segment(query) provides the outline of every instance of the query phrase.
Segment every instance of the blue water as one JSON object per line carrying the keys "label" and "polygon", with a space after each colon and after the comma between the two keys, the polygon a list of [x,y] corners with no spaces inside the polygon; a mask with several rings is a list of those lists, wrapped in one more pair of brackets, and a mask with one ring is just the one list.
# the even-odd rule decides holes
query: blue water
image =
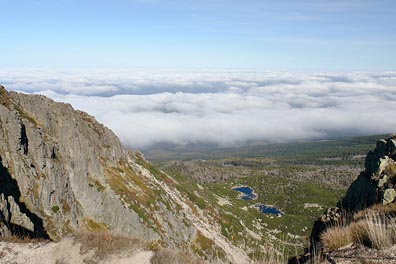
{"label": "blue water", "polygon": [[281,215],[284,213],[275,207],[265,205],[263,204],[256,204],[255,207],[257,207],[261,213],[273,215]]}
{"label": "blue water", "polygon": [[239,192],[242,193],[241,197],[239,197],[243,200],[252,200],[258,197],[253,193],[253,189],[249,187],[238,187],[236,188],[231,189]]}
{"label": "blue water", "polygon": [[[258,197],[257,196],[257,195],[253,193],[255,191],[251,188],[246,186],[242,187],[239,187],[231,189],[241,193],[240,199],[248,201],[248,200],[252,200]],[[255,205],[261,213],[278,216],[285,214],[282,211],[277,208],[273,206],[264,205],[264,204],[259,203]]]}

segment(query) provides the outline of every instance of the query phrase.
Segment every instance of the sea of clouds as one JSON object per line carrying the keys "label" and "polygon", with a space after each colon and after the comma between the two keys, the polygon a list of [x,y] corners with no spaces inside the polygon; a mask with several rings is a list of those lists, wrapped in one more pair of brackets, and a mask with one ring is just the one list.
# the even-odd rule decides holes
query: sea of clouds
{"label": "sea of clouds", "polygon": [[28,93],[43,94],[57,101],[70,103],[74,108],[85,111],[113,130],[128,147],[143,148],[162,142],[179,144],[198,143],[214,143],[224,146],[240,144],[253,140],[262,140],[270,142],[281,142],[320,139],[339,136],[390,133],[396,132],[396,72],[364,73],[308,73],[242,72],[223,71],[217,72],[157,72],[135,71],[70,71],[12,70],[0,70],[0,81],[7,89]]}

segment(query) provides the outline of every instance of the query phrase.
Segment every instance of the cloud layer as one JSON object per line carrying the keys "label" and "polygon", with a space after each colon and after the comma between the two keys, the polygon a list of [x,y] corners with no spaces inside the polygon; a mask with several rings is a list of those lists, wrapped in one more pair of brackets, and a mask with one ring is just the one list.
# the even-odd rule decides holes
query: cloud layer
{"label": "cloud layer", "polygon": [[337,136],[396,132],[396,72],[368,73],[289,73],[213,72],[146,72],[140,71],[106,72],[97,71],[81,72],[22,71],[0,70],[0,81],[7,89],[46,95],[54,100],[71,103],[75,108],[88,112],[114,131],[127,146],[135,148],[142,148],[161,142],[181,144],[196,143],[215,143],[223,146],[243,143],[250,140],[263,140],[271,142],[279,142],[327,138]]}

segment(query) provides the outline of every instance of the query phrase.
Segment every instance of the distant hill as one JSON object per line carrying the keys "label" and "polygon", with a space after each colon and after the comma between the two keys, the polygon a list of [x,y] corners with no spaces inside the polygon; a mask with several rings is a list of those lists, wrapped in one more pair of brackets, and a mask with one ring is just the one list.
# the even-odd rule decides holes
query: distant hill
{"label": "distant hill", "polygon": [[220,147],[213,144],[191,144],[182,146],[173,144],[157,144],[145,149],[142,151],[148,160],[158,162],[177,160],[204,159],[224,159],[236,157],[241,158],[255,158],[266,157],[290,159],[297,159],[306,160],[310,157],[326,157],[346,155],[364,155],[375,146],[375,142],[380,139],[390,135],[371,135],[367,136],[346,137],[342,138],[316,141],[281,143],[274,144],[263,142],[246,143],[246,145],[234,147]]}

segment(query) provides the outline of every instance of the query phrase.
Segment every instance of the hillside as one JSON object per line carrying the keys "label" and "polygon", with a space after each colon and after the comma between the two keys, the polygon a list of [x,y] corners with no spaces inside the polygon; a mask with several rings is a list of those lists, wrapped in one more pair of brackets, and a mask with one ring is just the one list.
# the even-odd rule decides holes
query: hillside
{"label": "hillside", "polygon": [[[0,87],[0,209],[0,261],[22,263],[29,259],[35,263],[86,263],[126,263],[136,259],[143,263],[191,263],[285,263],[288,257],[301,253],[314,235],[318,244],[323,230],[317,231],[318,220],[323,213],[334,212],[324,209],[335,206],[344,197],[342,206],[355,214],[351,201],[359,204],[359,210],[382,201],[383,197],[395,194],[389,190],[394,184],[394,147],[387,148],[394,140],[379,141],[374,152],[365,155],[383,135],[316,142],[248,146],[244,148],[208,150],[207,155],[210,159],[203,159],[203,152],[179,152],[202,159],[175,160],[173,154],[155,164],[148,162],[140,152],[124,148],[115,134],[86,113],[74,110],[71,105],[55,102],[43,96],[9,92]],[[373,189],[369,182],[380,188],[369,197],[364,190]],[[73,252],[73,260],[68,261],[67,251]],[[366,171],[356,178],[365,166]]]}
{"label": "hillside", "polygon": [[237,157],[242,159],[257,158],[269,158],[291,162],[301,161],[306,163],[315,160],[319,161],[322,158],[334,158],[347,160],[357,155],[366,155],[367,151],[373,148],[377,140],[389,136],[387,135],[370,135],[368,136],[361,136],[337,138],[324,140],[318,140],[297,142],[271,143],[261,141],[253,142],[248,142],[240,146],[228,147],[223,147],[212,144],[191,144],[185,145],[163,144],[155,144],[144,149],[143,152],[148,160],[161,163],[176,160],[204,159],[208,160],[217,159],[231,159]]}
{"label": "hillside", "polygon": [[203,200],[204,206],[197,205],[198,196],[185,193],[177,181],[153,166],[138,152],[130,151],[124,148],[116,136],[108,129],[84,112],[76,111],[68,104],[57,103],[41,95],[28,95],[7,91],[1,86],[0,91],[0,128],[1,184],[0,195],[1,225],[0,232],[3,237],[10,236],[51,239],[56,242],[66,236],[84,231],[99,232],[108,231],[144,241],[148,244],[187,250],[202,259],[218,258],[236,263],[248,262],[249,258],[245,250],[237,247],[238,243],[231,241],[221,233],[221,227],[217,210]]}

